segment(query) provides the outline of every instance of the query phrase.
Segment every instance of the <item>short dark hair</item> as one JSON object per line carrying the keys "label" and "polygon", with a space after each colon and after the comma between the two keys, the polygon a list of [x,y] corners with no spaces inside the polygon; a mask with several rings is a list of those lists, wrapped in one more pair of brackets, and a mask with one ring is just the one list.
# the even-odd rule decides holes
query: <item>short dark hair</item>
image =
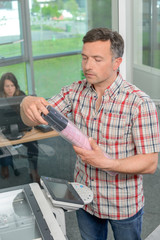
{"label": "short dark hair", "polygon": [[110,40],[111,44],[111,51],[113,55],[114,58],[118,58],[123,56],[124,48],[124,41],[122,37],[118,32],[110,30],[111,29],[105,28],[94,28],[87,32],[85,36],[83,38],[83,43],[99,41],[106,41]]}

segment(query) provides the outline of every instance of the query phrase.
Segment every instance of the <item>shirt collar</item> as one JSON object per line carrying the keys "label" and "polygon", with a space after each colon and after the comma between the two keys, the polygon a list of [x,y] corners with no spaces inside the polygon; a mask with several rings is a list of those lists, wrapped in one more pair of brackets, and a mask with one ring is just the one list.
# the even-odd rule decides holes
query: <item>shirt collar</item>
{"label": "shirt collar", "polygon": [[123,79],[120,73],[118,73],[118,75],[115,81],[105,90],[105,94],[103,95],[110,95],[108,96],[113,97],[117,95],[123,82]]}
{"label": "shirt collar", "polygon": [[[120,88],[123,82],[123,79],[120,73],[118,73],[118,75],[116,79],[105,91],[104,95],[110,95],[108,96],[112,97],[116,96],[119,91]],[[90,90],[95,92],[95,90],[92,84],[91,84],[86,81],[86,85],[89,89],[90,87]]]}

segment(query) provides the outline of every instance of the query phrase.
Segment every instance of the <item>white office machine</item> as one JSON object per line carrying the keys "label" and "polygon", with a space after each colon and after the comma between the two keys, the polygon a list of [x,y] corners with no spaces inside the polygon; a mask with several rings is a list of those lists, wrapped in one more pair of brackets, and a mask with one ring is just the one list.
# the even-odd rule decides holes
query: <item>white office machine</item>
{"label": "white office machine", "polygon": [[41,189],[37,183],[33,183],[24,185],[0,190],[0,240],[14,240],[12,239],[21,240],[64,240],[68,239],[66,235],[65,218],[64,211],[70,211],[78,209],[91,202],[93,198],[93,194],[91,190],[83,185],[75,183],[70,183],[66,181],[60,179],[56,179],[45,177],[41,177],[41,183],[44,188],[45,189]]}

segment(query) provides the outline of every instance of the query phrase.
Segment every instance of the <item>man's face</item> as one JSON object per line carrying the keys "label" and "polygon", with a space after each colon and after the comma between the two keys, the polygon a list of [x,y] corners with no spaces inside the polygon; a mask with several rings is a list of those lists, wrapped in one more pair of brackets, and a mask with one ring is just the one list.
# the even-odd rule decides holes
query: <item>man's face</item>
{"label": "man's face", "polygon": [[114,81],[117,75],[117,70],[122,60],[121,58],[114,59],[111,50],[111,44],[109,40],[108,41],[104,41],[88,42],[83,45],[82,54],[82,66],[84,74],[88,82],[92,84],[96,87],[96,85],[106,88],[107,87]]}

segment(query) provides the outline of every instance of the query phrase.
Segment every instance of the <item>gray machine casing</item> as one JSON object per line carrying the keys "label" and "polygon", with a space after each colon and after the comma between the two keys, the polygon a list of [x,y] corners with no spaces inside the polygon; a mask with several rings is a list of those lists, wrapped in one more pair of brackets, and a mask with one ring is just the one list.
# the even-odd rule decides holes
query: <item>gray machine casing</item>
{"label": "gray machine casing", "polygon": [[49,205],[41,189],[37,183],[32,183],[24,185],[0,190],[0,240],[11,240],[15,239],[32,240],[66,240],[66,239],[56,219],[53,214]]}

